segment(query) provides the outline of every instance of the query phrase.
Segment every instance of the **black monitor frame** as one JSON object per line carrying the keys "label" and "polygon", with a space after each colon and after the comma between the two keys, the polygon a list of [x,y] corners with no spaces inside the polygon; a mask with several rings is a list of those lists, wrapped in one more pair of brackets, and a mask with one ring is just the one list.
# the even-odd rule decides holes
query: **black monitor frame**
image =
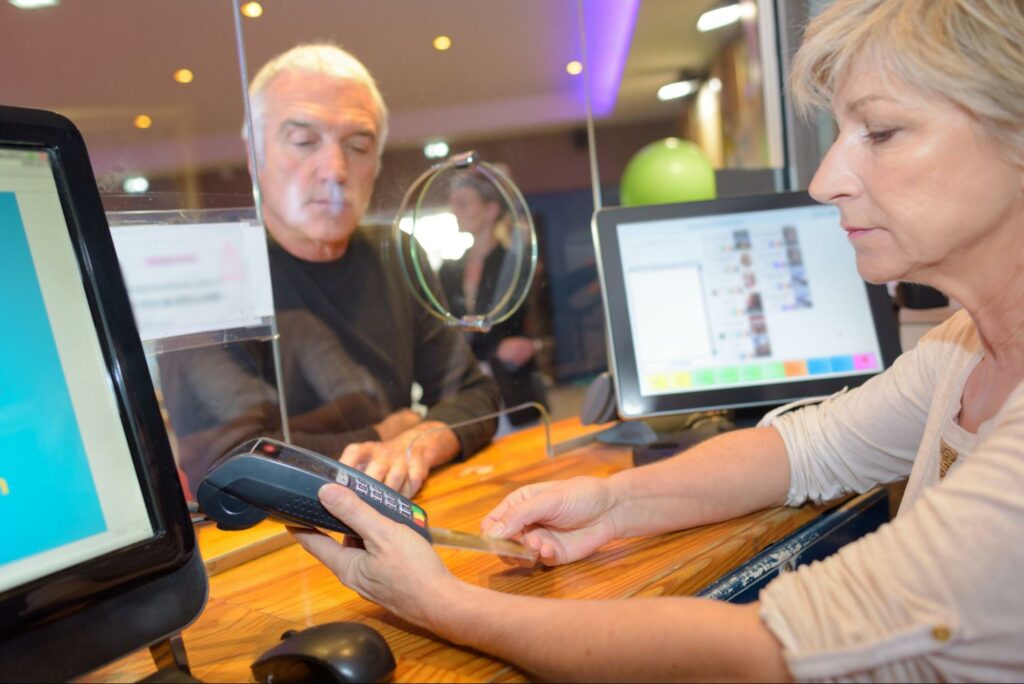
{"label": "black monitor frame", "polygon": [[[592,228],[603,300],[609,346],[609,356],[619,415],[626,419],[705,410],[776,406],[808,397],[825,396],[861,384],[877,374],[860,374],[794,382],[710,389],[706,391],[645,396],[641,392],[617,231],[619,225],[626,224],[819,205],[806,191],[743,196],[675,204],[606,208],[595,212]],[[900,353],[900,342],[893,304],[885,286],[865,283],[872,316],[882,358],[882,368],[888,368]],[[626,410],[627,405],[637,410]]]}
{"label": "black monitor frame", "polygon": [[0,593],[0,680],[64,680],[88,671],[122,655],[158,641],[190,624],[200,613],[207,598],[207,580],[174,461],[84,141],[75,126],[65,118],[49,112],[0,106],[0,145],[48,153],[52,162],[57,188],[87,298],[154,533],[153,537]]}

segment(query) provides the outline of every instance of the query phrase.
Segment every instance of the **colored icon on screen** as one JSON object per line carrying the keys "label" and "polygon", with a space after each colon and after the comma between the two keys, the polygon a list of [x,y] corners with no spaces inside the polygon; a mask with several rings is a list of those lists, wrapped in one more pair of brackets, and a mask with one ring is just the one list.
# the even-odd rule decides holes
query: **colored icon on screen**
{"label": "colored icon on screen", "polygon": [[693,384],[696,386],[705,386],[715,384],[715,374],[713,369],[701,369],[693,372]]}
{"label": "colored icon on screen", "polygon": [[808,359],[807,364],[808,373],[812,375],[816,375],[829,373],[833,371],[831,360],[828,358],[811,358],[813,359]]}
{"label": "colored icon on screen", "polygon": [[672,374],[672,384],[673,388],[686,388],[691,387],[693,383],[691,375],[689,372],[676,372]]}
{"label": "colored icon on screen", "polygon": [[760,365],[746,365],[740,367],[740,377],[741,381],[748,382],[761,380],[762,376],[762,369]]}
{"label": "colored icon on screen", "polygon": [[656,391],[665,391],[669,388],[668,377],[663,373],[650,375],[648,380],[652,388]]}
{"label": "colored icon on screen", "polygon": [[845,355],[843,356],[834,356],[830,360],[833,372],[845,372],[854,370],[854,357],[851,355]]}
{"label": "colored icon on screen", "polygon": [[739,372],[737,367],[733,366],[729,366],[716,369],[716,379],[719,384],[729,384],[738,382],[739,378]]}
{"label": "colored icon on screen", "polygon": [[869,370],[878,368],[877,356],[873,353],[866,353],[864,354],[857,354],[853,356],[854,368],[857,370]]}
{"label": "colored icon on screen", "polygon": [[798,360],[794,361],[788,361],[783,363],[786,377],[795,377],[807,375],[808,371],[807,362],[803,360]]}

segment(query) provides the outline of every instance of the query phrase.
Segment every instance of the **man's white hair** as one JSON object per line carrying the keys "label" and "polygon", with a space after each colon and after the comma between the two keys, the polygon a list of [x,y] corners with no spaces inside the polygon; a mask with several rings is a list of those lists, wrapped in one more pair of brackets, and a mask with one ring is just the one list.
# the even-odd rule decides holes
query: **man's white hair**
{"label": "man's white hair", "polygon": [[[278,74],[288,71],[302,71],[325,74],[339,80],[351,80],[362,84],[366,87],[377,107],[378,131],[376,144],[378,157],[382,154],[388,131],[388,115],[383,99],[371,74],[359,60],[339,46],[328,43],[297,45],[272,59],[263,66],[253,79],[249,87],[250,106],[257,163],[262,166],[264,155],[264,130],[266,107],[265,90]],[[243,125],[242,138],[248,140],[248,127]]]}

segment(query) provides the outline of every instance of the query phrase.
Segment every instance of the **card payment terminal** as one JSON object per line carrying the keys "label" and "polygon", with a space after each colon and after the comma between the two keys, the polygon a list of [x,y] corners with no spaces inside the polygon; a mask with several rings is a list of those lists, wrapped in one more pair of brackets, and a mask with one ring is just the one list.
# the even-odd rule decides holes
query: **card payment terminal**
{"label": "card payment terminal", "polygon": [[324,508],[318,498],[319,489],[325,484],[336,483],[351,489],[364,501],[381,514],[412,529],[430,543],[441,545],[531,559],[537,557],[534,551],[515,541],[489,538],[464,532],[429,527],[426,512],[418,505],[391,488],[359,471],[320,454],[269,438],[262,437],[244,443],[231,452],[203,478],[197,490],[197,501],[202,512],[223,530],[240,530],[249,528],[269,517],[290,525],[324,529],[358,537],[356,533]]}

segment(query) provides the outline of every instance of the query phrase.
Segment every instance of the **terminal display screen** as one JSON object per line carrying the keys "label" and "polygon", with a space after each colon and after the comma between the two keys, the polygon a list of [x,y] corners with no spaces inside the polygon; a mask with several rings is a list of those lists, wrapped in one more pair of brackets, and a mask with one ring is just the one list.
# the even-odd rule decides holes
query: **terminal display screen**
{"label": "terminal display screen", "polygon": [[642,415],[679,406],[692,410],[784,402],[855,385],[882,371],[895,355],[895,325],[882,288],[867,285],[857,273],[854,251],[840,225],[838,208],[814,203],[803,192],[679,205],[675,216],[670,207],[626,209],[598,215],[602,267],[620,406],[626,415]]}
{"label": "terminal display screen", "polygon": [[700,391],[704,388],[770,383],[785,379],[799,381],[829,375],[872,374],[881,370],[881,355],[866,291],[857,270],[835,207],[822,206],[773,210],[734,216],[707,216],[619,226],[619,239],[636,361],[643,394]]}

